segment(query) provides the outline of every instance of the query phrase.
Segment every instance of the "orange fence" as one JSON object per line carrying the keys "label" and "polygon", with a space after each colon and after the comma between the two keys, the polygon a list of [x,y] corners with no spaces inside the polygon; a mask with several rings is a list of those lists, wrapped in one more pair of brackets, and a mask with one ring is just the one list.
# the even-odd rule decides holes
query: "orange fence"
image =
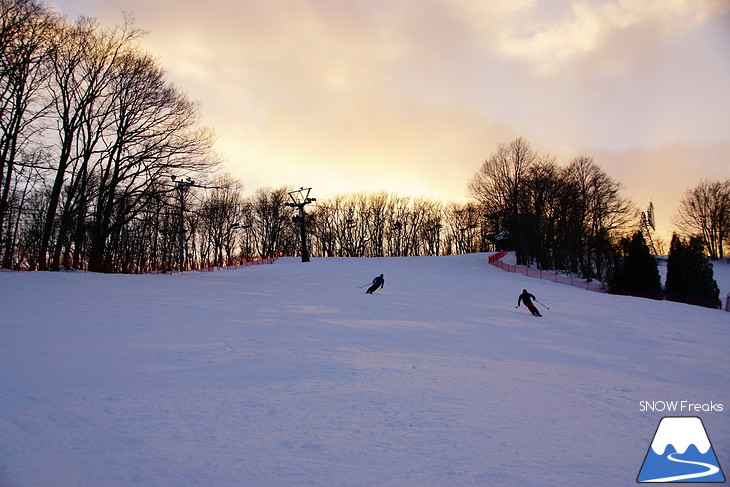
{"label": "orange fence", "polygon": [[[564,276],[561,276],[554,272],[545,271],[538,269],[517,265],[506,264],[500,260],[507,255],[507,251],[501,251],[489,256],[488,263],[508,272],[521,274],[529,277],[542,279],[591,291],[604,293],[609,292],[605,283],[598,283],[579,280]],[[728,295],[720,300],[721,304],[720,308],[726,312],[730,312],[730,292]]]}
{"label": "orange fence", "polygon": [[[238,259],[238,262],[231,265],[225,265],[219,266],[211,263],[203,265],[196,263],[193,264],[193,268],[187,270],[184,272],[211,272],[218,271],[239,269],[250,266],[257,265],[273,264],[280,257],[280,252],[277,251],[269,257],[256,259],[248,258],[244,258]],[[174,270],[161,270],[148,272],[150,274],[167,274],[180,273],[180,271]]]}
{"label": "orange fence", "polygon": [[521,274],[533,278],[537,278],[596,292],[606,293],[607,289],[604,283],[599,283],[571,278],[573,277],[562,276],[554,272],[518,265],[506,264],[501,260],[508,252],[502,251],[489,256],[488,263],[508,272]]}
{"label": "orange fence", "polygon": [[[177,264],[164,263],[160,262],[156,263],[131,259],[127,260],[116,258],[103,259],[94,266],[102,272],[130,274],[170,274],[180,272],[174,268]],[[266,257],[252,256],[241,256],[226,260],[226,264],[219,264],[211,262],[191,261],[186,262],[185,272],[210,272],[218,270],[224,270],[237,269],[253,265],[270,264],[274,263],[280,255],[279,251]],[[60,270],[67,271],[85,271],[89,269],[89,259],[84,256],[74,259],[72,253],[65,253],[59,258]],[[12,269],[0,268],[0,272],[37,270],[39,259],[35,258],[17,259],[18,264]]]}

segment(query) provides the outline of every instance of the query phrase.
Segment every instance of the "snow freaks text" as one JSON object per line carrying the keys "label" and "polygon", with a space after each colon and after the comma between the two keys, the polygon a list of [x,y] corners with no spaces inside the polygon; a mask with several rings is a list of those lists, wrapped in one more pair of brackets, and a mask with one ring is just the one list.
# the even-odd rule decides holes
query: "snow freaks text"
{"label": "snow freaks text", "polygon": [[663,400],[653,401],[645,401],[641,400],[639,404],[639,408],[640,412],[660,412],[683,413],[714,412],[723,412],[724,408],[723,404],[710,401],[709,403],[699,403],[683,400],[677,400],[667,401]]}

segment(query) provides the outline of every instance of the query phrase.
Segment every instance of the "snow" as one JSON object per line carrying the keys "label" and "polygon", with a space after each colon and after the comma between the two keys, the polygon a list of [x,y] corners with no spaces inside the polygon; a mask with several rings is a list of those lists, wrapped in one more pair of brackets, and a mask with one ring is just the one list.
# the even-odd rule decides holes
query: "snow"
{"label": "snow", "polygon": [[667,446],[671,444],[675,447],[676,452],[682,454],[686,452],[690,445],[695,445],[700,453],[705,454],[710,449],[711,445],[700,419],[696,417],[666,417],[661,421],[651,445],[652,448],[656,454],[663,455]]}
{"label": "snow", "polygon": [[[596,293],[505,272],[487,264],[487,254],[413,258],[280,260],[273,264],[215,273],[137,276],[84,273],[0,273],[0,486],[416,486],[633,485],[662,416],[701,416],[721,465],[730,465],[730,333],[730,313],[676,303]],[[723,404],[723,410],[665,412],[643,408],[644,401],[687,401],[697,404]],[[535,319],[516,299],[524,287],[551,309]],[[369,296],[360,288],[384,272],[386,287]]]}
{"label": "snow", "polygon": [[730,259],[726,259],[713,262],[713,276],[717,283],[720,290],[720,298],[723,299],[727,296],[730,296]]}

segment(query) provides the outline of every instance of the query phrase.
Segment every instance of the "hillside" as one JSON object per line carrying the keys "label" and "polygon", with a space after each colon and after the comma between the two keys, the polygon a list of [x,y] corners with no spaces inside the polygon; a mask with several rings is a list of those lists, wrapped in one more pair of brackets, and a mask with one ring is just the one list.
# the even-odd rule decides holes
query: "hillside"
{"label": "hillside", "polygon": [[[514,486],[537,485],[586,486],[633,485],[660,418],[671,413],[642,411],[642,401],[684,401],[725,406],[723,411],[680,412],[701,416],[721,465],[730,465],[730,314],[682,304],[600,294],[507,273],[486,264],[486,254],[434,258],[316,259],[307,264],[284,258],[274,264],[206,274],[129,276],[86,273],[3,273],[0,282],[0,486],[334,486]],[[524,307],[515,308],[517,296],[526,287],[546,306],[543,318],[533,318]],[[384,272],[385,288],[370,296],[358,288]]]}

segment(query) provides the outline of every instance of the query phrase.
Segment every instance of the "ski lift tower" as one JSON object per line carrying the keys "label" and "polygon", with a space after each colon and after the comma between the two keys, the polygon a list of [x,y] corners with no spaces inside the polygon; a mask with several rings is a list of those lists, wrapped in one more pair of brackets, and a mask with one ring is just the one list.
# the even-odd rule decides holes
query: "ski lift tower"
{"label": "ski lift tower", "polygon": [[653,255],[658,255],[652,239],[651,234],[651,230],[655,230],[654,211],[653,203],[651,201],[646,211],[641,213],[641,228],[644,235],[647,241],[649,247]]}
{"label": "ski lift tower", "polygon": [[286,206],[294,208],[298,208],[298,215],[291,218],[293,221],[300,229],[301,251],[301,256],[302,262],[310,262],[310,257],[308,251],[305,224],[305,215],[304,208],[306,205],[316,201],[316,199],[309,196],[310,192],[312,188],[303,188],[303,187],[298,190],[292,191],[288,193],[291,200],[291,203],[285,203]]}
{"label": "ski lift tower", "polygon": [[189,190],[190,187],[197,186],[196,181],[189,177],[179,177],[172,175],[171,179],[174,185],[175,190],[178,192],[179,198],[178,237],[179,240],[178,257],[179,272],[183,272],[185,263],[184,256],[184,236],[185,232],[184,225],[185,203],[185,195]]}
{"label": "ski lift tower", "polygon": [[185,205],[185,196],[191,187],[206,189],[222,189],[221,187],[215,186],[210,186],[197,184],[195,180],[189,177],[181,177],[172,175],[171,179],[173,183],[173,190],[178,191],[179,201],[179,206],[178,227],[177,231],[178,235],[178,261],[180,273],[184,271],[185,265],[184,243],[185,241],[184,235],[186,231],[184,227]]}

